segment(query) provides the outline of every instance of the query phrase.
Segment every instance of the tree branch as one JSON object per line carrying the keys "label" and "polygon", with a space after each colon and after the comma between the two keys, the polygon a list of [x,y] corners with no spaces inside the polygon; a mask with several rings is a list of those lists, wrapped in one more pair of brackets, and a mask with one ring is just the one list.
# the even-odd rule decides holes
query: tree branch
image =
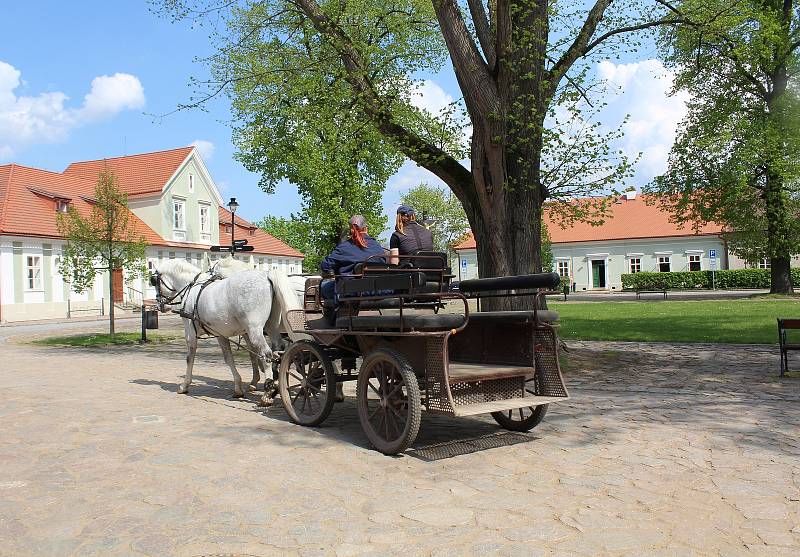
{"label": "tree branch", "polygon": [[492,32],[486,11],[484,6],[482,0],[468,0],[468,4],[474,26],[490,72],[493,72],[497,61],[495,46],[495,38]]}
{"label": "tree branch", "polygon": [[571,44],[550,70],[550,83],[551,91],[555,91],[556,85],[572,66],[578,58],[582,56],[587,50],[589,42],[604,14],[605,10],[610,4],[612,0],[598,0],[590,10],[579,32]]}
{"label": "tree branch", "polygon": [[377,127],[382,133],[397,143],[400,150],[408,157],[440,178],[455,192],[459,192],[463,195],[469,190],[473,180],[470,171],[443,150],[423,139],[397,122],[383,99],[367,76],[366,67],[358,50],[344,31],[327,17],[315,0],[294,0],[295,4],[305,13],[319,33],[328,39],[340,56],[346,71],[345,77],[361,100],[361,104],[366,113],[374,119]]}
{"label": "tree branch", "polygon": [[444,39],[451,57],[454,69],[464,95],[464,100],[468,108],[475,109],[480,113],[487,114],[495,110],[498,100],[498,94],[496,85],[489,71],[487,64],[483,59],[463,19],[460,9],[455,0],[434,0],[434,6]]}

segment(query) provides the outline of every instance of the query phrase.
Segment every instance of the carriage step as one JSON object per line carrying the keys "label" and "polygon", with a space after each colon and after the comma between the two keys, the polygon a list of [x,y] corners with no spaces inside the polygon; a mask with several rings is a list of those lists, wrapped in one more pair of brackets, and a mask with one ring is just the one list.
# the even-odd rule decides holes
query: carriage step
{"label": "carriage step", "polygon": [[468,416],[534,406],[567,400],[570,397],[540,396],[523,397],[501,400],[490,402],[477,403],[455,406],[454,411],[455,416]]}
{"label": "carriage step", "polygon": [[473,363],[450,361],[448,368],[448,376],[450,384],[462,382],[469,382],[493,380],[517,377],[531,377],[535,372],[535,368],[515,365],[503,365],[480,363]]}

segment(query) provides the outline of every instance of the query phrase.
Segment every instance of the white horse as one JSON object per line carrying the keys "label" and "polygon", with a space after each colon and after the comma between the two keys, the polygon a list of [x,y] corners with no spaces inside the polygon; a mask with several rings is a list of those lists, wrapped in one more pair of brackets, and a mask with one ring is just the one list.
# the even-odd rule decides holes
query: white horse
{"label": "white horse", "polygon": [[[249,270],[239,272],[227,279],[207,282],[212,277],[183,259],[172,259],[160,263],[153,280],[162,310],[167,306],[177,306],[184,321],[184,329],[187,346],[187,365],[185,377],[178,389],[178,393],[187,393],[192,379],[192,370],[197,348],[197,336],[205,334],[216,336],[234,380],[234,397],[244,397],[241,378],[235,366],[229,338],[239,335],[243,335],[250,351],[254,353],[265,371],[272,359],[272,350],[264,335],[265,329],[271,342],[275,343],[280,339],[279,326],[281,320],[289,310],[301,308],[285,274],[274,272],[270,275],[261,271]],[[265,406],[271,404],[275,391],[274,386],[266,386],[262,402]],[[250,388],[256,388],[259,378],[256,366]]]}
{"label": "white horse", "polygon": [[[228,278],[239,272],[251,269],[251,265],[240,260],[229,257],[225,257],[212,264],[209,263],[209,272],[214,275],[224,278]],[[302,305],[304,300],[305,284],[307,278],[311,278],[313,275],[292,274],[287,276],[290,283],[298,298],[298,302]],[[271,273],[275,271],[267,271]]]}

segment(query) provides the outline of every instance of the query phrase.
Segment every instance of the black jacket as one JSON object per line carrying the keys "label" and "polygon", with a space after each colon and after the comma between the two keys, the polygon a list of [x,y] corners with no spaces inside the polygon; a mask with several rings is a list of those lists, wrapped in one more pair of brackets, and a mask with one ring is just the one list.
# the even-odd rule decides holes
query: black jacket
{"label": "black jacket", "polygon": [[405,226],[405,236],[396,231],[392,235],[390,241],[390,248],[399,248],[399,255],[412,255],[419,250],[432,251],[433,249],[432,233],[415,221],[410,221]]}

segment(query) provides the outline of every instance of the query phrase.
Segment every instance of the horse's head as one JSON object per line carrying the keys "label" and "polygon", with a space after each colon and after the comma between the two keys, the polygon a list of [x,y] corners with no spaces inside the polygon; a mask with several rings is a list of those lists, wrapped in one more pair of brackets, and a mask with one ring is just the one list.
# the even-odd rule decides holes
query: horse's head
{"label": "horse's head", "polygon": [[162,262],[152,274],[150,278],[150,283],[155,289],[159,311],[163,312],[167,311],[167,306],[180,304],[183,300],[183,296],[201,274],[200,269],[183,260],[174,259]]}

